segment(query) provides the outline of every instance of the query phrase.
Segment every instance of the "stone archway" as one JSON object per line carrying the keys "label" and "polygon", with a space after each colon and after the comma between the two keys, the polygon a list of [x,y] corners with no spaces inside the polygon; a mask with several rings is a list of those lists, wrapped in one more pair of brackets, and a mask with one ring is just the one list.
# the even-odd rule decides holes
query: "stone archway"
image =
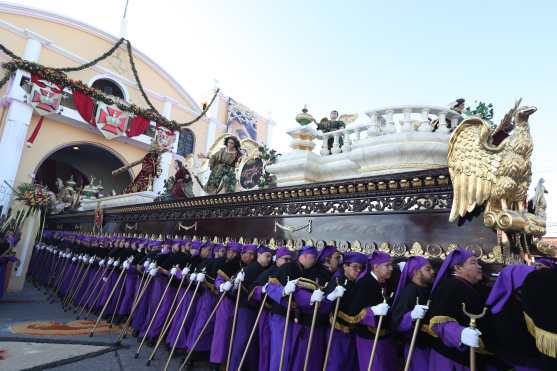
{"label": "stone archway", "polygon": [[101,181],[104,188],[103,194],[106,196],[111,195],[113,189],[117,193],[121,193],[126,186],[131,182],[133,178],[130,171],[125,172],[113,177],[111,172],[116,169],[127,164],[117,154],[103,146],[91,143],[79,142],[67,144],[49,153],[40,163],[37,167],[35,173],[35,182],[45,184],[52,190],[56,192],[60,191],[56,185],[57,177],[65,181],[72,176],[78,187],[89,184],[92,176],[95,178],[94,183],[97,184]]}

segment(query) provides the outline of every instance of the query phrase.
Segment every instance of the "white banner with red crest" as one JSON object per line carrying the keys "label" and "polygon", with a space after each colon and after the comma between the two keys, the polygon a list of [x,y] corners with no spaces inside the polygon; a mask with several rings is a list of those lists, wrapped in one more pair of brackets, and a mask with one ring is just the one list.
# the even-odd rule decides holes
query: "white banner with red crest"
{"label": "white banner with red crest", "polygon": [[130,114],[122,110],[115,105],[109,105],[98,100],[95,118],[95,122],[96,126],[106,139],[113,139],[120,136],[126,136],[130,119]]}
{"label": "white banner with red crest", "polygon": [[39,133],[43,123],[44,116],[57,113],[59,112],[63,93],[63,89],[57,85],[36,75],[32,75],[30,92],[27,97],[28,104],[31,105],[35,112],[41,116],[38,121],[32,133],[27,140],[26,144],[30,147],[34,142]]}

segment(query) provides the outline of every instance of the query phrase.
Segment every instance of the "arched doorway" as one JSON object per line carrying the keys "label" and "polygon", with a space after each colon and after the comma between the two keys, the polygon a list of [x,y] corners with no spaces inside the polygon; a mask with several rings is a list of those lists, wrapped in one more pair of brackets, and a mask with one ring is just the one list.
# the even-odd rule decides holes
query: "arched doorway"
{"label": "arched doorway", "polygon": [[113,190],[118,194],[122,193],[123,189],[132,181],[132,177],[129,171],[113,176],[112,171],[125,165],[124,162],[106,148],[96,145],[88,143],[74,143],[59,149],[49,155],[39,166],[35,174],[35,182],[47,185],[49,189],[55,192],[59,192],[57,181],[58,178],[66,182],[71,176],[77,184],[77,188],[90,184],[92,176],[95,186],[101,182],[104,188],[103,195],[107,196],[111,195]]}

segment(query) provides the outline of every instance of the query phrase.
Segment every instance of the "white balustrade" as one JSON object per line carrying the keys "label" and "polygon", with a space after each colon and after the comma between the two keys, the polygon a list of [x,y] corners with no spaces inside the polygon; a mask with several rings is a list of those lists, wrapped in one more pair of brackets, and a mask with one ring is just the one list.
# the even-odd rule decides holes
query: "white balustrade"
{"label": "white balustrade", "polygon": [[[450,121],[450,127],[455,128],[462,118],[457,112],[449,110],[445,107],[418,105],[412,105],[410,106],[398,106],[376,109],[366,112],[370,120],[367,124],[349,124],[348,127],[327,133],[323,133],[322,138],[323,142],[320,152],[321,156],[325,156],[349,152],[358,147],[358,143],[364,141],[368,142],[373,137],[381,137],[401,133],[407,133],[418,132],[425,133],[433,131],[432,123],[438,120],[437,134],[446,136],[448,141],[448,135],[451,129],[445,124]],[[332,146],[329,150],[328,145],[330,139],[332,139]]]}

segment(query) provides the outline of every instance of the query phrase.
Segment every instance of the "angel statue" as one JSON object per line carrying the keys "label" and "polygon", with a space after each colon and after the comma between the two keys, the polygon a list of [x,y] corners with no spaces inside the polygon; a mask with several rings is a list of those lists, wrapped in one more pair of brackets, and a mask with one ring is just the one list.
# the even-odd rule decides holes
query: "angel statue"
{"label": "angel statue", "polygon": [[[329,118],[323,117],[318,124],[316,121],[317,129],[325,133],[331,132],[345,128],[347,123],[350,123],[356,120],[358,114],[350,115],[343,115],[339,117],[339,114],[337,110],[332,110]],[[328,139],[327,145],[330,152],[332,148],[334,143],[334,139],[331,135]],[[343,139],[341,136],[339,139],[339,148],[343,146]]]}
{"label": "angel statue", "polygon": [[535,188],[535,193],[533,198],[529,200],[529,206],[535,214],[536,215],[546,221],[546,214],[547,202],[544,195],[548,193],[547,189],[544,184],[545,180],[542,178],[540,178]]}
{"label": "angel statue", "polygon": [[209,159],[209,164],[210,174],[207,182],[204,186],[196,175],[196,179],[207,194],[217,194],[222,192],[230,193],[235,191],[236,183],[236,167],[240,162],[244,153],[241,147],[240,142],[237,137],[230,135],[224,137],[224,147],[219,150],[210,156],[206,154],[198,154],[199,159]]}
{"label": "angel statue", "polygon": [[[466,118],[454,131],[449,141],[448,158],[449,171],[453,186],[453,201],[449,221],[453,221],[470,213],[476,208],[485,204],[484,221],[486,225],[504,231],[517,231],[535,234],[545,233],[545,223],[533,214],[528,213],[526,207],[526,199],[531,177],[531,156],[533,148],[533,141],[530,133],[528,119],[537,109],[529,106],[520,106],[520,99],[505,116],[497,128],[493,129],[488,121],[478,117]],[[500,137],[500,132],[509,134]]]}

